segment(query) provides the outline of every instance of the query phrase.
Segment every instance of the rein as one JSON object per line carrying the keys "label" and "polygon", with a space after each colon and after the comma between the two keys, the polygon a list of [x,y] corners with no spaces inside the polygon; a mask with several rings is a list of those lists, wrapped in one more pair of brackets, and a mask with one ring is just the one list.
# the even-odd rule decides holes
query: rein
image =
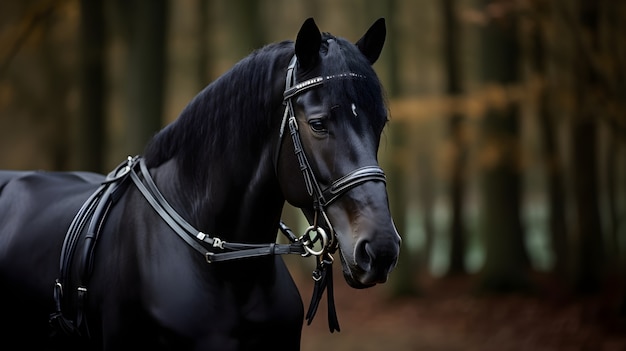
{"label": "rein", "polygon": [[[178,214],[171,206],[160,192],[150,175],[144,161],[141,157],[137,157],[128,160],[128,165],[122,170],[130,173],[131,179],[143,196],[164,221],[173,229],[175,233],[189,245],[205,257],[207,263],[217,262],[243,258],[247,258],[271,255],[294,254],[306,254],[303,243],[293,235],[286,235],[292,244],[278,244],[274,243],[260,244],[230,243],[215,236],[211,236],[195,228]],[[229,250],[222,252],[213,252],[208,250],[207,246],[214,249]],[[139,173],[136,169],[139,164]]]}
{"label": "rein", "polygon": [[[278,228],[289,239],[289,244],[268,243],[264,244],[231,243],[198,230],[180,216],[168,202],[156,186],[141,156],[130,157],[107,175],[106,179],[81,207],[68,228],[62,248],[60,262],[60,277],[55,281],[54,290],[55,311],[50,316],[50,324],[69,335],[81,335],[81,329],[88,336],[89,330],[84,317],[88,283],[93,267],[93,256],[98,237],[109,210],[121,196],[131,180],[159,216],[171,227],[174,232],[192,248],[204,256],[207,263],[212,263],[247,258],[273,255],[298,254],[304,257],[313,256],[317,257],[317,266],[312,274],[315,284],[310,304],[306,315],[307,325],[312,322],[324,291],[327,291],[329,328],[331,332],[340,331],[335,309],[332,272],[333,254],[337,249],[338,244],[334,229],[326,213],[327,207],[352,188],[369,181],[386,181],[383,170],[377,166],[360,167],[333,181],[328,187],[323,189],[318,182],[302,145],[292,100],[304,92],[323,85],[327,80],[338,79],[365,78],[360,74],[348,73],[317,77],[296,84],[296,72],[297,58],[294,54],[287,71],[284,95],[285,111],[280,126],[277,150],[274,159],[276,168],[286,125],[288,126],[295,152],[309,195],[313,197],[314,220],[299,239],[281,220]],[[70,285],[69,274],[77,247],[86,226],[87,232],[78,258],[77,303],[75,321],[64,316],[62,311],[64,287]]]}

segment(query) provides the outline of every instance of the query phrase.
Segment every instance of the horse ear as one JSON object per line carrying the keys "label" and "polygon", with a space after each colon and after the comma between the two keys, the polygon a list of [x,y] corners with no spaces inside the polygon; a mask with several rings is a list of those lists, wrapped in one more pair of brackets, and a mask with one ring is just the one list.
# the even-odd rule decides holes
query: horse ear
{"label": "horse ear", "polygon": [[297,36],[295,47],[295,51],[300,67],[306,70],[314,65],[319,60],[319,52],[321,44],[321,35],[320,31],[312,18],[308,18],[303,24]]}
{"label": "horse ear", "polygon": [[385,18],[379,18],[368,30],[363,36],[363,37],[356,42],[356,45],[365,56],[369,60],[370,64],[374,64],[379,57],[383,47],[385,41],[386,33]]}

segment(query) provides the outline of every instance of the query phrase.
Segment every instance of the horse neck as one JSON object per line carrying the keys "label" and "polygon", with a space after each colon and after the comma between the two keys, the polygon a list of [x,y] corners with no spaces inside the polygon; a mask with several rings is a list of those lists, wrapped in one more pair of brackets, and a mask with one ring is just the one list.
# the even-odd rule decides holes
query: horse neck
{"label": "horse neck", "polygon": [[193,181],[182,170],[177,161],[173,159],[150,171],[157,185],[167,199],[183,218],[201,231],[218,236],[224,240],[236,242],[270,242],[275,240],[277,226],[284,201],[274,173],[269,152],[263,152],[257,163],[238,166],[234,163],[220,161],[207,166],[207,175],[201,182]]}
{"label": "horse neck", "polygon": [[[238,83],[230,76],[223,77],[200,93],[187,107],[177,120],[157,135],[146,151],[146,161],[159,187],[164,194],[190,223],[206,233],[220,233],[225,240],[252,241],[266,242],[274,239],[284,200],[281,193],[273,164],[273,156],[277,143],[282,104],[282,80],[260,93],[234,93],[230,85]],[[232,95],[223,97],[228,89]]]}

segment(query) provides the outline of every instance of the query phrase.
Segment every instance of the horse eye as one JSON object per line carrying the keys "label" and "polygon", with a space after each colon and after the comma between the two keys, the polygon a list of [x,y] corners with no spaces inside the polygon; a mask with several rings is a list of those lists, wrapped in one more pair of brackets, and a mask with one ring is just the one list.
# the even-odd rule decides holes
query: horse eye
{"label": "horse eye", "polygon": [[325,122],[323,119],[317,118],[319,119],[313,119],[309,121],[309,124],[312,130],[317,133],[324,133],[327,131]]}

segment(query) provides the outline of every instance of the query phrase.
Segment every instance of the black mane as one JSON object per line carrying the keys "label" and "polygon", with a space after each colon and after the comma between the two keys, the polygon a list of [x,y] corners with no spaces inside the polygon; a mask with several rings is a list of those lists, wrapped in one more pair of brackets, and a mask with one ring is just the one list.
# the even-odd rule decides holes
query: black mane
{"label": "black mane", "polygon": [[[235,140],[239,145],[242,140],[249,140],[253,149],[256,143],[261,142],[263,137],[267,137],[271,123],[270,114],[282,101],[276,91],[278,77],[283,76],[281,68],[285,66],[293,53],[293,42],[282,42],[261,48],[239,62],[230,70],[210,84],[192,99],[175,121],[156,134],[145,150],[144,156],[149,167],[157,166],[170,159],[178,156],[182,166],[213,160],[232,148]],[[203,155],[206,159],[185,160],[192,155]]]}
{"label": "black mane", "polygon": [[[278,124],[278,120],[272,117],[282,113],[282,96],[287,65],[294,52],[294,44],[291,40],[268,45],[254,52],[242,60],[226,73],[210,84],[191,100],[175,121],[156,134],[145,150],[144,156],[149,167],[155,167],[175,157],[186,174],[197,174],[195,167],[204,167],[233,153],[236,148],[246,148],[250,156],[254,155],[274,132],[271,127]],[[371,113],[374,118],[371,122],[374,128],[381,131],[386,121],[386,107],[381,98],[382,88],[370,64],[353,44],[324,32],[320,56],[323,61],[321,75],[330,75],[351,72],[367,78],[357,84],[347,79],[330,80],[325,86],[337,105],[351,101]]]}

